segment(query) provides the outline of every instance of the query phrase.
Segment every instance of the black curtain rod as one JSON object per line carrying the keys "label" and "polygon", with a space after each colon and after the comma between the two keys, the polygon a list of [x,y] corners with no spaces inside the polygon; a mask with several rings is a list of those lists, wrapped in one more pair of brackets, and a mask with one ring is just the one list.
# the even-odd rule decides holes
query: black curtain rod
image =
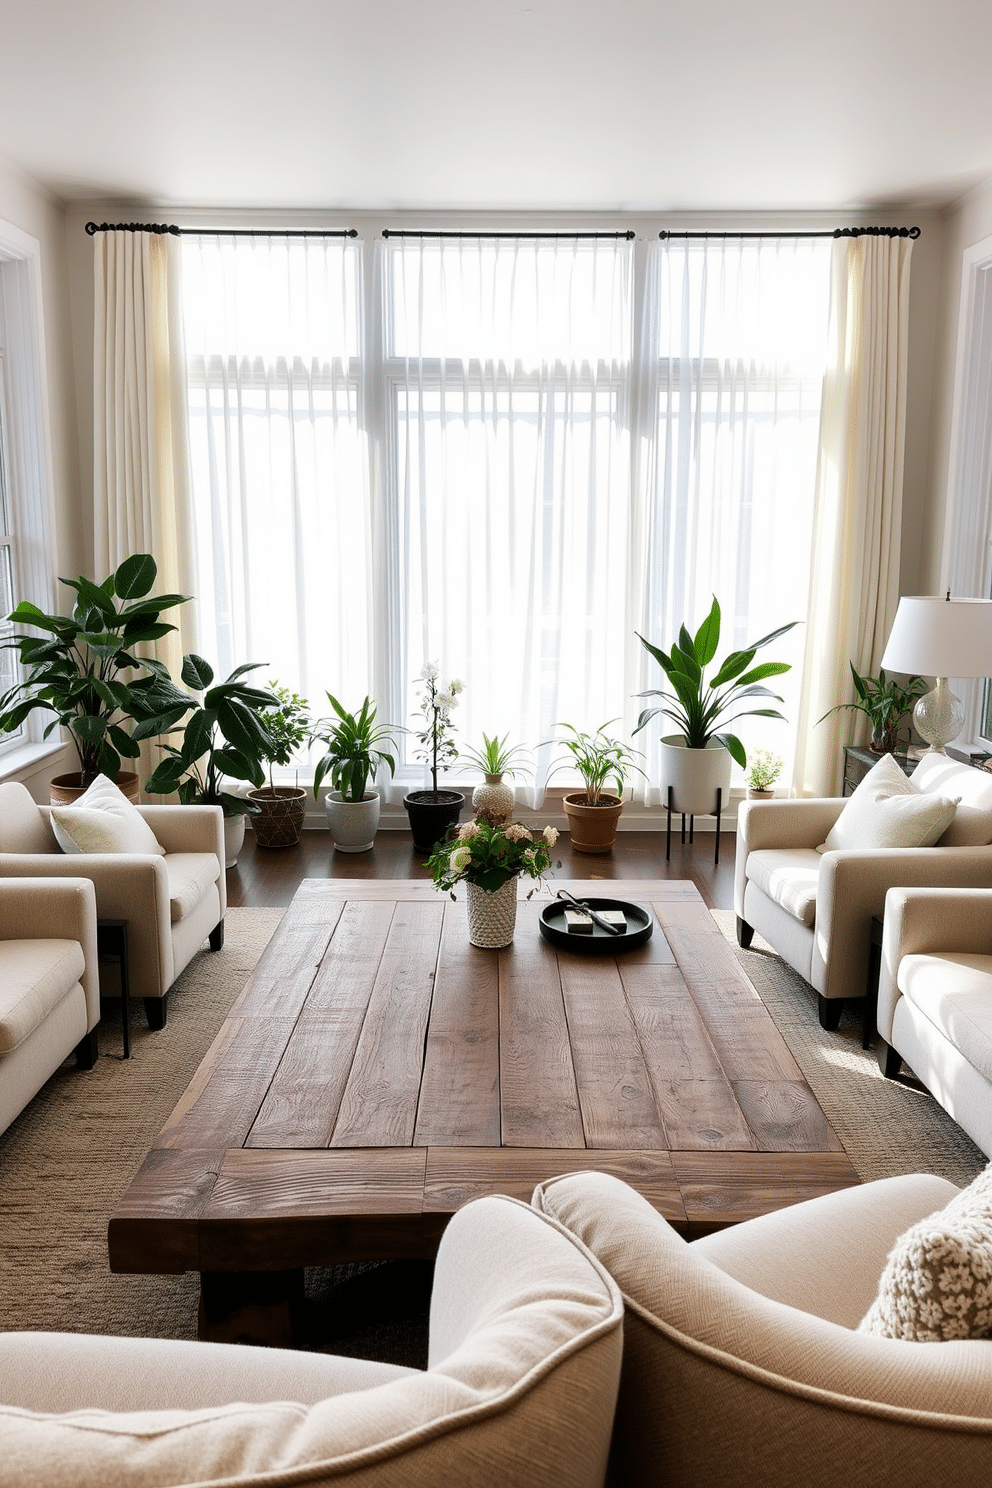
{"label": "black curtain rod", "polygon": [[111,231],[148,232],[153,234],[252,237],[307,237],[325,238],[344,237],[355,238],[359,235],[356,229],[338,230],[266,229],[210,228],[206,227],[184,228],[171,224],[140,223],[95,223],[91,221],[85,224],[85,232],[91,236],[99,232]]}
{"label": "black curtain rod", "polygon": [[922,230],[917,226],[909,227],[890,227],[864,226],[860,227],[840,227],[832,230],[767,232],[759,231],[727,232],[693,231],[682,232],[662,230],[659,234],[659,239],[764,239],[787,238],[829,238],[838,239],[846,237],[874,236],[881,237],[919,239]]}
{"label": "black curtain rod", "polygon": [[575,232],[538,232],[480,231],[476,232],[417,230],[398,230],[382,229],[382,238],[394,238],[495,239],[619,239],[633,240],[636,235],[634,231],[612,232],[579,231]]}

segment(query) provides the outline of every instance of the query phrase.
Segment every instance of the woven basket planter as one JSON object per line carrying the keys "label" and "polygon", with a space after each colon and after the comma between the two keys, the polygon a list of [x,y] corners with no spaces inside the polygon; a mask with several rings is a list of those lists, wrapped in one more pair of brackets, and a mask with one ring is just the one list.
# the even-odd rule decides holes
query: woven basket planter
{"label": "woven basket planter", "polygon": [[259,847],[284,847],[298,844],[305,816],[305,789],[296,787],[266,787],[249,791],[249,798],[260,804],[261,812],[250,819]]}

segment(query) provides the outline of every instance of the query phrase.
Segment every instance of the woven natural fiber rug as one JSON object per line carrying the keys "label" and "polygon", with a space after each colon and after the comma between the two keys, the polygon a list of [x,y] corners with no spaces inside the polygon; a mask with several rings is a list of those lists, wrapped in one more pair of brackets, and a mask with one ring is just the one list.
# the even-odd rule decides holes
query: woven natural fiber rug
{"label": "woven natural fiber rug", "polygon": [[[140,1011],[132,1017],[132,1058],[122,1060],[117,1004],[108,1003],[101,1026],[101,1055],[94,1070],[84,1073],[68,1061],[0,1138],[0,1328],[186,1338],[195,1337],[198,1284],[196,1276],[114,1276],[107,1267],[106,1222],[190,1078],[281,917],[281,910],[230,909],[227,914],[225,947],[218,953],[200,952],[171,990],[166,1029],[151,1034]],[[860,1022],[848,1014],[836,1035],[819,1030],[812,991],[756,938],[754,950],[737,955],[775,1019],[862,1178],[926,1169],[965,1184],[983,1168],[986,1159],[919,1086],[884,1081],[871,1054],[860,1049]],[[421,1264],[396,1264],[307,1272],[307,1287],[316,1347],[405,1363],[420,1363],[430,1271]],[[717,912],[722,931],[732,939],[733,916]]]}

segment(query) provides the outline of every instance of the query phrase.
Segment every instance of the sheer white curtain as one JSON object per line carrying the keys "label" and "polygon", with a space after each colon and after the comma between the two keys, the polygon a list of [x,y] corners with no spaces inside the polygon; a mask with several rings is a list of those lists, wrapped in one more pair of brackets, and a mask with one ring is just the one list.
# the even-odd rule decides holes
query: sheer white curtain
{"label": "sheer white curtain", "polygon": [[316,710],[328,712],[327,689],[355,708],[369,688],[371,673],[371,534],[360,337],[361,245],[345,238],[205,235],[182,238],[190,443],[195,515],[196,593],[200,603],[200,650],[219,677],[245,662],[264,662],[254,681],[277,680],[310,698]]}
{"label": "sheer white curtain", "polygon": [[[145,232],[109,231],[94,235],[94,577],[100,582],[131,554],[149,551],[158,565],[156,592],[195,593],[189,480],[179,240],[173,236]],[[195,644],[195,609],[189,603],[165,614],[180,630],[149,648],[178,679],[182,654]]]}
{"label": "sheer white curtain", "polygon": [[857,737],[857,716],[846,711],[822,718],[836,703],[853,700],[849,661],[863,674],[877,672],[898,602],[907,369],[911,240],[867,236],[837,242],[833,250],[830,355],[824,390],[814,533],[815,562],[812,573],[794,787],[798,795],[835,795],[841,789],[842,745]]}
{"label": "sheer white curtain", "polygon": [[[393,716],[406,721],[416,700],[410,684],[427,660],[467,682],[456,717],[460,744],[480,746],[483,732],[531,746],[550,739],[561,720],[587,730],[619,717],[618,733],[633,712],[623,659],[629,650],[630,502],[629,386],[632,332],[632,244],[616,239],[400,238],[385,241],[380,249],[385,319],[384,395],[387,442],[392,452],[385,492],[389,526],[386,585],[391,607]],[[551,751],[539,751],[529,802],[540,804]],[[409,741],[397,784],[422,781]]]}
{"label": "sheer white curtain", "polygon": [[[723,615],[719,657],[792,621],[806,619],[818,429],[827,333],[830,243],[819,238],[739,238],[663,240],[651,250],[645,298],[641,394],[639,399],[635,582],[632,627],[667,652],[684,622],[694,634],[716,595]],[[758,658],[793,662],[793,671],[774,679],[786,720],[742,719],[734,726],[748,749],[765,746],[791,762],[795,744],[803,639],[800,625]],[[661,686],[661,670],[640,646],[630,656],[628,693]],[[656,719],[643,734],[650,782],[659,781],[658,739],[673,728]],[[661,801],[656,783],[646,793],[651,804]]]}

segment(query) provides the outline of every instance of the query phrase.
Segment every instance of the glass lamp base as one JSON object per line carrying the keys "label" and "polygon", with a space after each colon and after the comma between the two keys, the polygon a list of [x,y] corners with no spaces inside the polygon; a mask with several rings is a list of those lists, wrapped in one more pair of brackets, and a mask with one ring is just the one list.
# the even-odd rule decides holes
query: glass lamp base
{"label": "glass lamp base", "polygon": [[956,738],[963,728],[965,720],[964,704],[948,689],[946,678],[937,678],[935,689],[917,701],[913,714],[914,725],[918,733],[929,745],[929,752],[946,752],[945,746]]}

